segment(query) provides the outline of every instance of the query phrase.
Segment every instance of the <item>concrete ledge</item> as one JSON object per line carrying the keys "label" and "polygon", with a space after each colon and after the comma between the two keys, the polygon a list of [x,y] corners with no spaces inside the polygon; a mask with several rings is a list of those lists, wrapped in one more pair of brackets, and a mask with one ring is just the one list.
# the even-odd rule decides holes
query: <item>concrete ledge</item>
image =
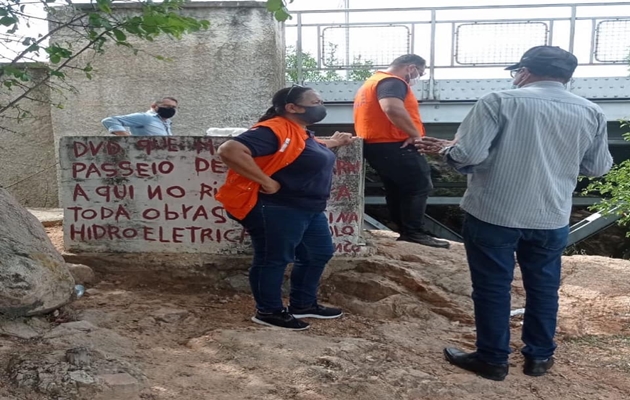
{"label": "concrete ledge", "polygon": [[[118,276],[122,279],[129,277],[137,278],[145,282],[170,282],[175,281],[184,282],[189,285],[216,285],[235,275],[244,275],[251,266],[251,256],[236,255],[163,253],[63,253],[62,255],[67,263],[88,265],[98,274]],[[328,265],[322,278],[324,280],[334,273],[354,269],[362,263],[368,261],[371,257],[335,257]],[[291,269],[289,265],[285,274],[289,274]]]}
{"label": "concrete ledge", "polygon": [[61,226],[63,223],[63,209],[59,208],[31,208],[27,210],[32,214],[41,222],[43,226],[47,227],[56,226]]}
{"label": "concrete ledge", "polygon": [[[219,1],[215,2],[203,1],[199,2],[190,2],[186,3],[181,6],[182,9],[217,8],[266,8],[266,2],[248,1]],[[142,5],[138,3],[115,3],[111,6],[113,10],[126,9],[141,9]],[[73,4],[73,7],[77,9],[93,9],[97,7],[89,3],[83,4]]]}
{"label": "concrete ledge", "polygon": [[[204,253],[98,253],[92,252],[76,253],[64,252],[62,255],[67,263],[88,265],[98,274],[114,275],[122,277],[129,276],[136,277],[148,282],[169,281],[184,281],[188,284],[208,285],[220,282],[231,276],[243,274],[251,267],[251,255],[224,255]],[[389,232],[369,231],[363,231],[367,242],[364,253],[360,256],[335,256],[329,263],[322,278],[324,280],[334,273],[354,269],[363,263],[372,260],[378,252],[376,240],[379,235],[389,235]],[[289,266],[287,274],[291,271]]]}

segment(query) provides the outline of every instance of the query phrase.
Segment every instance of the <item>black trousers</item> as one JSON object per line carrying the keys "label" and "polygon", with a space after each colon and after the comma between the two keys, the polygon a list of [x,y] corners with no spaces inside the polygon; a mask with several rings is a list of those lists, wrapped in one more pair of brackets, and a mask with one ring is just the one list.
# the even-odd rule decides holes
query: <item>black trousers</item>
{"label": "black trousers", "polygon": [[377,143],[364,145],[364,155],[368,163],[379,175],[384,185],[387,205],[392,220],[397,226],[401,236],[410,236],[424,233],[424,217],[428,196],[433,187],[431,179],[431,170],[426,158],[422,155],[412,146],[401,148],[403,142]]}

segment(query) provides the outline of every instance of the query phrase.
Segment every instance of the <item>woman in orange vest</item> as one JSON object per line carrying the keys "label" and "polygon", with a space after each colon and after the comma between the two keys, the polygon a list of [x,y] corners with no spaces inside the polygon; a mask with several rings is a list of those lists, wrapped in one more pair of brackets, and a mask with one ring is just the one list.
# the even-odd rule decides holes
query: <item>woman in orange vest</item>
{"label": "woman in orange vest", "polygon": [[[252,322],[295,330],[306,330],[310,325],[298,318],[316,318],[325,319],[338,318],[343,314],[340,309],[321,306],[317,301],[317,293],[321,274],[334,252],[330,229],[324,211],[330,195],[335,155],[329,148],[350,144],[354,139],[351,134],[337,132],[328,140],[319,140],[305,127],[325,119],[326,109],[319,94],[310,88],[295,86],[278,91],[273,97],[272,106],[252,128],[220,146],[217,153],[229,168],[226,183],[219,189],[216,199],[221,202],[231,218],[237,220],[247,231],[251,238],[254,251],[253,263],[249,275],[250,284],[256,304],[256,312]],[[285,269],[289,263],[293,263],[289,306],[284,308],[281,293]]]}

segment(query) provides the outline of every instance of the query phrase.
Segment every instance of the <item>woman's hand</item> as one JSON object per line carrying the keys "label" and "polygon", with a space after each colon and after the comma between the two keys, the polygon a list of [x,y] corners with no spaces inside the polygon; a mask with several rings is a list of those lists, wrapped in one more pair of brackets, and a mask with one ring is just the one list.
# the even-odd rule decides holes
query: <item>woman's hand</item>
{"label": "woman's hand", "polygon": [[336,131],[330,138],[328,141],[328,148],[343,146],[348,145],[359,139],[359,138],[354,136],[350,133]]}
{"label": "woman's hand", "polygon": [[281,186],[278,182],[270,178],[269,177],[268,181],[263,184],[261,184],[260,192],[261,192],[265,194],[274,194],[278,192],[280,190]]}

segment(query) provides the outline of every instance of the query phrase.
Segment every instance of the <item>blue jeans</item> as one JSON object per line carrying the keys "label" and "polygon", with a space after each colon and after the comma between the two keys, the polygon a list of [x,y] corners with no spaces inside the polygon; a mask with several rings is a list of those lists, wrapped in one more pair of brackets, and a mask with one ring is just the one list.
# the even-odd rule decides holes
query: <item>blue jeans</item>
{"label": "blue jeans", "polygon": [[535,360],[543,360],[552,356],[556,348],[554,338],[557,321],[558,303],[561,269],[561,257],[568,241],[569,227],[550,230],[518,229],[499,226],[487,223],[467,214],[464,224],[463,235],[472,280],[474,309],[477,334],[476,346],[479,359],[492,364],[507,364],[510,348],[510,335],[511,287],[515,264],[515,255],[522,272],[523,283],[526,293],[526,307],[522,332],[522,339],[525,345],[521,352],[525,357]]}
{"label": "blue jeans", "polygon": [[285,269],[289,263],[294,263],[291,278],[290,305],[299,308],[306,308],[317,304],[317,293],[321,276],[326,265],[333,255],[334,248],[327,218],[323,212],[313,212],[282,206],[264,204],[260,203],[240,222],[250,235],[254,251],[253,263],[249,275],[250,286],[259,312],[277,312],[284,308],[282,300],[282,287]]}

